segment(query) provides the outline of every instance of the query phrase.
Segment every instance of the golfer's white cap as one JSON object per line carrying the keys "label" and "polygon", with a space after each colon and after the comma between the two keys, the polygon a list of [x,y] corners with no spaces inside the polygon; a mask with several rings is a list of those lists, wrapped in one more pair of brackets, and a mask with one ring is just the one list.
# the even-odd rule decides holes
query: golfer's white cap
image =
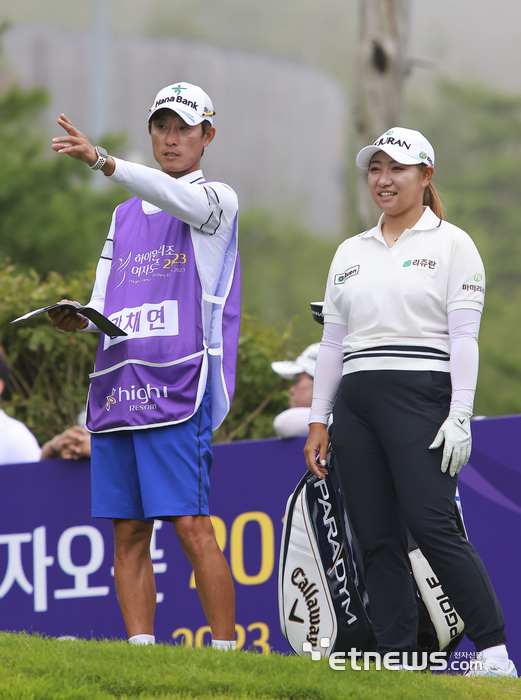
{"label": "golfer's white cap", "polygon": [[393,127],[375,141],[373,145],[362,148],[356,158],[357,167],[364,168],[369,167],[372,156],[379,151],[383,151],[397,162],[406,165],[411,165],[423,163],[434,167],[435,157],[433,148],[429,141],[418,131],[400,127]]}
{"label": "golfer's white cap", "polygon": [[306,373],[313,378],[315,371],[315,367],[319,349],[321,343],[316,343],[309,346],[293,361],[279,361],[271,363],[272,369],[284,379],[293,380],[299,374]]}
{"label": "golfer's white cap", "polygon": [[168,86],[159,91],[149,112],[148,122],[157,110],[166,108],[176,112],[188,125],[196,125],[207,119],[213,126],[213,117],[215,114],[212,102],[207,94],[199,86],[184,82],[179,82]]}

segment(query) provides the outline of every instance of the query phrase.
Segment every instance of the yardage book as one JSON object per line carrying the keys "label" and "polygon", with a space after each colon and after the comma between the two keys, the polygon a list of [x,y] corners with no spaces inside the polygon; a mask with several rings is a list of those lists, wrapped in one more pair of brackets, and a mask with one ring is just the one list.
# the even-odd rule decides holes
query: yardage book
{"label": "yardage book", "polygon": [[107,335],[112,337],[117,336],[127,336],[126,332],[122,330],[108,319],[96,310],[90,307],[80,306],[66,302],[59,302],[30,312],[10,322],[12,324],[24,321],[55,308],[62,307],[73,311],[76,313],[80,313],[91,320],[97,327]]}

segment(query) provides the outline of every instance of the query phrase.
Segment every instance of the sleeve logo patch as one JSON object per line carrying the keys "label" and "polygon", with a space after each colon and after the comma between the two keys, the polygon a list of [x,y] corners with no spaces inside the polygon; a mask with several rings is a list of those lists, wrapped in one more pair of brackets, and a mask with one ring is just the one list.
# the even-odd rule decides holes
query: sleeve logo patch
{"label": "sleeve logo patch", "polygon": [[484,293],[485,291],[485,287],[481,285],[467,284],[463,284],[462,286],[462,290],[465,291],[479,292]]}
{"label": "sleeve logo patch", "polygon": [[337,285],[343,284],[347,279],[359,273],[360,265],[356,265],[347,269],[342,273],[335,275],[334,280],[334,284]]}

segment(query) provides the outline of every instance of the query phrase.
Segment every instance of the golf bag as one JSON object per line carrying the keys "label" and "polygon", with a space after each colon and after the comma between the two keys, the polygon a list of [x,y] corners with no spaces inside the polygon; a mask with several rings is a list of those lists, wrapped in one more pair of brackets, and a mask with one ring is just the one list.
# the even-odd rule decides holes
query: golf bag
{"label": "golf bag", "polygon": [[[323,656],[353,648],[363,652],[374,651],[376,642],[372,629],[370,602],[365,586],[361,549],[351,526],[335,466],[335,458],[330,446],[328,457],[328,474],[323,480],[307,472],[287,502],[282,538],[279,567],[279,613],[282,632],[295,653],[318,652]],[[415,583],[419,622],[418,637],[418,650],[427,652],[444,651],[448,658],[461,641],[464,625],[443,590],[429,564],[410,536],[409,553],[412,575]],[[466,536],[459,503],[457,510],[461,532]]]}

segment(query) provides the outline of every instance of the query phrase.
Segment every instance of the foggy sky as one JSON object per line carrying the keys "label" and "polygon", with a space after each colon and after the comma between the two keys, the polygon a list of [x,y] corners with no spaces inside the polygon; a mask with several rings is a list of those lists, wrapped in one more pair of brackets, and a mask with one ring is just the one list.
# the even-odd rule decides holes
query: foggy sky
{"label": "foggy sky", "polygon": [[[274,0],[264,0],[260,3],[248,0],[155,0],[109,0],[111,30],[127,34],[154,32],[158,26],[164,26],[166,32],[176,32],[176,27],[189,38],[266,52],[279,57],[309,62],[344,78],[345,83],[350,83],[356,35],[358,0]],[[414,84],[428,75],[447,75],[465,77],[521,94],[521,43],[519,39],[521,4],[512,0],[433,0],[412,0],[411,55],[426,59],[433,59],[437,62],[426,74],[422,68],[415,71]],[[0,19],[16,23],[46,24],[88,29],[92,20],[92,0],[26,0],[16,3],[11,0],[0,0]]]}

